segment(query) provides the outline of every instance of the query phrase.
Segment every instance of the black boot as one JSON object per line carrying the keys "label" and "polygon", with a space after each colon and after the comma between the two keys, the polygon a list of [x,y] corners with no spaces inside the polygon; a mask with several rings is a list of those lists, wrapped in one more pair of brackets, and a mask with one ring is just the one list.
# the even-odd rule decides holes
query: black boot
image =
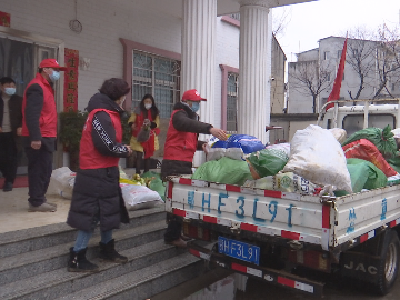
{"label": "black boot", "polygon": [[86,257],[87,248],[81,250],[77,252],[73,252],[73,248],[70,248],[70,255],[68,263],[68,271],[71,272],[98,272],[99,270],[98,266],[97,265],[90,262]]}
{"label": "black boot", "polygon": [[114,239],[113,239],[106,244],[105,244],[101,242],[99,243],[100,247],[100,260],[112,262],[121,263],[126,263],[128,260],[128,258],[121,255],[114,249]]}

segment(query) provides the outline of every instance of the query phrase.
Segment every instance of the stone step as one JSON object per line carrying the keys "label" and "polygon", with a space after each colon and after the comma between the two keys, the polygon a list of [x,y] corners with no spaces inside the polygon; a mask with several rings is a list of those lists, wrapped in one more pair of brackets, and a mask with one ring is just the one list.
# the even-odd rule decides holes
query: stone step
{"label": "stone step", "polygon": [[[63,243],[56,246],[50,247],[28,252],[21,253],[13,256],[5,257],[0,259],[0,286],[11,282],[36,276],[42,273],[67,267],[69,248],[73,246],[74,242],[72,241],[67,243]],[[134,229],[128,228],[113,231],[113,237],[115,241],[115,248],[120,251],[141,246],[157,240],[162,240],[166,227],[165,220],[155,222],[143,225]],[[87,256],[90,259],[98,257],[98,248],[99,237],[92,237],[89,242]]]}
{"label": "stone step", "polygon": [[[77,230],[70,228],[64,221],[63,223],[53,224],[41,227],[27,229],[3,233],[0,233],[0,258],[7,257],[26,252],[34,251],[74,241],[76,238]],[[155,208],[135,211],[130,211],[129,213],[131,220],[129,224],[122,224],[121,229],[135,228],[149,223],[166,220],[165,203]],[[99,235],[99,231],[98,229],[94,231],[94,236]]]}
{"label": "stone step", "polygon": [[[147,242],[139,246],[118,252],[128,257],[129,261],[125,264],[118,264],[106,262],[101,262],[96,259],[90,260],[100,266],[100,272],[91,274],[86,273],[68,272],[66,266],[66,258],[65,261],[65,267],[42,273],[37,274],[33,271],[33,277],[22,279],[0,286],[0,299],[6,300],[13,299],[23,299],[27,300],[40,299],[49,299],[53,300],[64,296],[68,299],[75,299],[70,295],[93,286],[95,290],[105,286],[109,287],[112,291],[121,289],[121,285],[117,284],[121,279],[128,280],[131,285],[135,285],[144,283],[146,278],[153,276],[153,280],[158,277],[169,272],[175,273],[182,268],[192,265],[198,259],[191,255],[185,250],[181,250],[164,243],[162,239],[151,242]],[[181,282],[190,278],[195,269],[187,273],[177,276]],[[124,298],[127,299],[137,299],[135,298]],[[168,274],[168,278],[172,277]],[[168,279],[173,281],[176,279]]]}
{"label": "stone step", "polygon": [[81,290],[56,299],[57,300],[69,300],[73,299],[86,300],[93,299],[91,300],[111,299],[115,300],[138,299],[148,299],[154,295],[174,287],[181,283],[199,276],[203,271],[203,262],[189,253],[185,253],[176,257],[165,260],[160,263],[136,271],[130,272],[120,276]]}

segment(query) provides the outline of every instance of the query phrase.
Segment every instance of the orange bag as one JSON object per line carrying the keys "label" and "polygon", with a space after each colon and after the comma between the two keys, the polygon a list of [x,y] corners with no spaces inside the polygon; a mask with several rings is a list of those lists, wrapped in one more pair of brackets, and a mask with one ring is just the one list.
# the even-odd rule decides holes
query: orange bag
{"label": "orange bag", "polygon": [[370,162],[374,164],[378,168],[388,177],[395,176],[397,173],[389,164],[383,157],[381,153],[378,149],[373,143],[366,139],[361,139],[350,143],[342,147],[346,158],[356,158],[365,160]]}

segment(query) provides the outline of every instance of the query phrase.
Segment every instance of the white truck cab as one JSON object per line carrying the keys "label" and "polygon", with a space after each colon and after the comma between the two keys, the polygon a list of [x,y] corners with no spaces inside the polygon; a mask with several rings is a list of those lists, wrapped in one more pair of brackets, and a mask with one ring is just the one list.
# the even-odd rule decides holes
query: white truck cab
{"label": "white truck cab", "polygon": [[[389,125],[393,129],[397,127],[398,115],[398,104],[373,104],[368,106],[368,111],[366,111],[365,106],[348,106],[338,107],[337,118],[337,126],[334,126],[335,120],[334,116],[335,108],[329,109],[325,114],[319,124],[323,128],[330,129],[335,127],[345,129],[349,135],[364,128],[370,127],[383,128]],[[366,122],[364,120],[365,116],[367,117]]]}

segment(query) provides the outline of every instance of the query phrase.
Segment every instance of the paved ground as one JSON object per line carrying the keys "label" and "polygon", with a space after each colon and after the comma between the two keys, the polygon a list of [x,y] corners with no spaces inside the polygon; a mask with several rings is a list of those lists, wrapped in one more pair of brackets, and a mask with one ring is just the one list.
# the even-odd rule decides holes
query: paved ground
{"label": "paved ground", "polygon": [[0,203],[1,207],[0,212],[0,233],[43,226],[56,223],[66,222],[68,212],[70,204],[70,201],[62,198],[56,195],[46,195],[49,202],[57,203],[59,209],[55,212],[28,212],[28,188],[15,188],[9,192],[3,192],[0,188]]}

